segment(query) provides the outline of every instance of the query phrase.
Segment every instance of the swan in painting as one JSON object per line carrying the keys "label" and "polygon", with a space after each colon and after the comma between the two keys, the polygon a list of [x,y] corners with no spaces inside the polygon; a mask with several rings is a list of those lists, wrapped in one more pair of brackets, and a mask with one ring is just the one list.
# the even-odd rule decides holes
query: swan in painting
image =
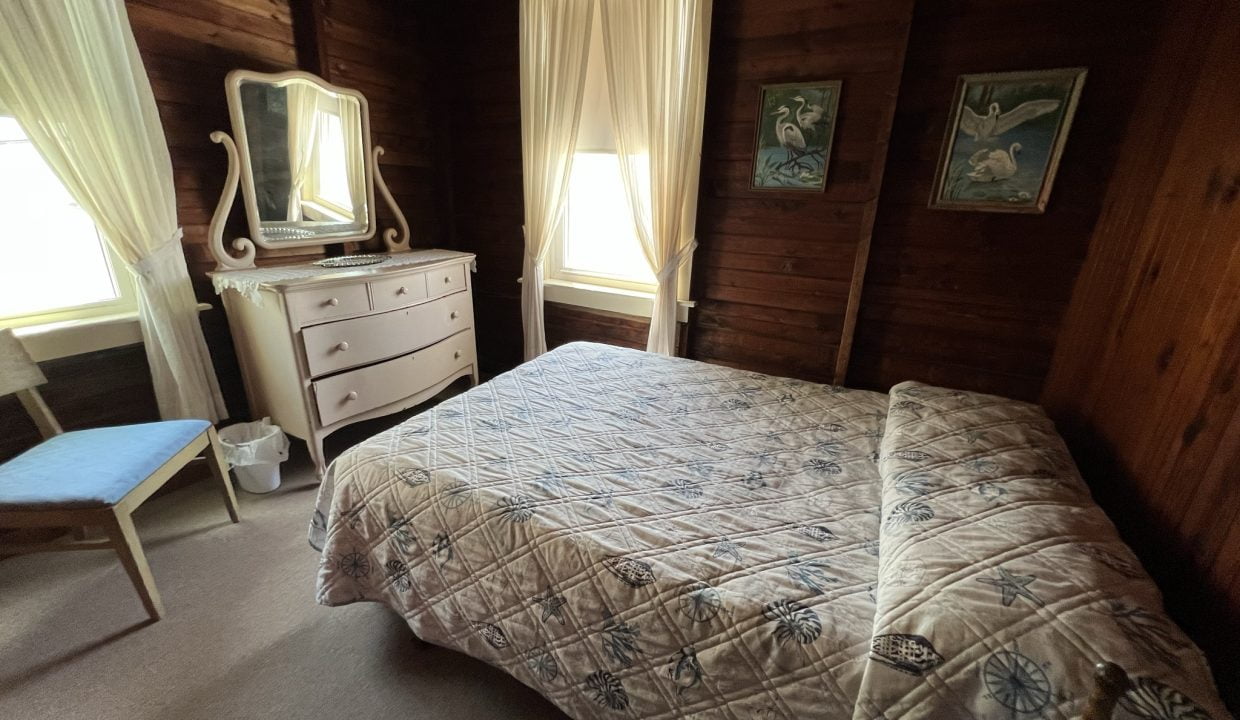
{"label": "swan in painting", "polygon": [[986,115],[979,115],[966,105],[962,109],[959,125],[960,129],[978,142],[990,140],[1027,121],[1055,111],[1061,105],[1059,100],[1033,100],[1022,103],[1009,112],[1003,113],[998,103],[994,101],[990,104]]}
{"label": "swan in painting", "polygon": [[999,180],[1005,180],[1014,176],[1017,171],[1016,155],[1021,149],[1020,143],[1013,143],[1008,150],[998,149],[991,150],[983,149],[973,154],[968,161],[973,170],[966,175],[972,182],[993,182]]}
{"label": "swan in painting", "polygon": [[800,104],[795,114],[800,128],[804,130],[813,131],[814,127],[822,118],[824,114],[824,110],[822,106],[815,104],[807,104],[807,100],[802,96],[797,96],[792,99]]}
{"label": "swan in painting", "polygon": [[770,114],[777,117],[775,124],[775,133],[780,144],[788,153],[788,160],[791,161],[805,153],[807,145],[803,134],[796,124],[785,120],[793,112],[786,105],[779,107],[777,111]]}

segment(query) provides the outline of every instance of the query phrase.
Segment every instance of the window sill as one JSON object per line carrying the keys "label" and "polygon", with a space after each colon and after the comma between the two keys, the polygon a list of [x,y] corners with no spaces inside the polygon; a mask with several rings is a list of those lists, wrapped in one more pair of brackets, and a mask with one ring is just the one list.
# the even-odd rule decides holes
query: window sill
{"label": "window sill", "polygon": [[[544,299],[548,301],[645,318],[649,318],[652,314],[654,293],[552,279],[544,280]],[[677,322],[688,322],[688,311],[697,304],[690,300],[680,300],[677,309]]]}
{"label": "window sill", "polygon": [[[138,311],[125,312],[80,319],[60,321],[14,328],[14,333],[37,363],[80,354],[140,343],[142,338],[138,317]],[[197,307],[199,313],[212,308],[211,304],[199,303]]]}

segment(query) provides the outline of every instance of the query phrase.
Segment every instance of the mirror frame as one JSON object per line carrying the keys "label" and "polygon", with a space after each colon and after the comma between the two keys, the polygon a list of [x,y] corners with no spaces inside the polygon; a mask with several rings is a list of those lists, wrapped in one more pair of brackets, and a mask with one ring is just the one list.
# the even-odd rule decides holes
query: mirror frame
{"label": "mirror frame", "polygon": [[[239,171],[244,205],[251,238],[260,248],[269,249],[331,245],[372,239],[377,231],[377,207],[375,203],[375,171],[368,103],[366,97],[358,91],[334,85],[311,73],[297,70],[271,73],[237,69],[229,72],[225,79],[225,92],[239,159]],[[282,86],[297,80],[306,81],[329,92],[353,98],[359,103],[362,123],[363,148],[366,161],[365,178],[368,225],[364,234],[340,235],[324,238],[268,242],[263,235],[256,197],[252,164],[241,99],[240,87],[243,82],[258,82]]]}

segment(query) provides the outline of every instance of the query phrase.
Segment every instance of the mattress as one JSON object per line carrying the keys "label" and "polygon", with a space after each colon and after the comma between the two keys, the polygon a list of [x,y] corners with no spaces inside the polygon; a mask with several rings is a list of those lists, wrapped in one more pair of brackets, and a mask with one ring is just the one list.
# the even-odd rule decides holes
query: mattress
{"label": "mattress", "polygon": [[830,718],[1075,717],[1091,689],[1090,667],[1101,659],[1119,660],[1136,679],[1119,710],[1137,718],[1226,718],[1201,654],[1163,614],[1157,590],[1089,496],[1051,424],[1036,406],[906,382],[886,394],[809,383],[595,344],[573,342],[485,383],[353,448],[331,464],[309,533],[322,557],[316,597],[325,606],[377,601],[400,613],[420,638],[489,661],[537,690],[572,717]]}

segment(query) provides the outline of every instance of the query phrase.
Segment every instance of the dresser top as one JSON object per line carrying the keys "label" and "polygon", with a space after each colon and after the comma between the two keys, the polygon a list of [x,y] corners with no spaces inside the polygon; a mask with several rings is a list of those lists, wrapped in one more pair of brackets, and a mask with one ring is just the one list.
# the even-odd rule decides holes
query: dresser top
{"label": "dresser top", "polygon": [[471,253],[440,249],[425,249],[399,253],[391,253],[384,262],[372,265],[340,268],[321,267],[311,262],[288,265],[261,267],[239,270],[226,270],[207,273],[211,278],[217,294],[233,289],[248,297],[253,297],[262,289],[281,289],[329,281],[380,276],[448,263],[472,262],[475,256]]}

